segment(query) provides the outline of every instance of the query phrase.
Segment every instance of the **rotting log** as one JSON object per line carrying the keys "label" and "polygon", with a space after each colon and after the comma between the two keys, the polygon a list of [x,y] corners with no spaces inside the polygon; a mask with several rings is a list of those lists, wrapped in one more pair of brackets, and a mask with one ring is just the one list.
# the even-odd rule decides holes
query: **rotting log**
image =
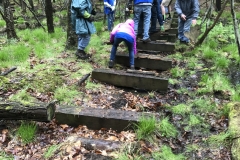
{"label": "rotting log", "polygon": [[125,71],[120,71],[112,69],[96,69],[92,71],[92,79],[98,80],[98,81],[110,84],[121,87],[125,87],[137,89],[141,90],[156,91],[162,92],[166,92],[168,88],[168,80],[156,76],[152,76],[139,74],[134,74],[128,73]]}
{"label": "rotting log", "polygon": [[140,117],[145,116],[151,117],[156,115],[153,113],[144,113],[129,111],[120,110],[112,109],[105,109],[89,107],[69,106],[60,106],[56,108],[55,117],[57,123],[60,124],[65,124],[76,127],[80,125],[86,125],[89,129],[98,130],[102,128],[112,129],[117,131],[118,132],[125,130],[127,130],[132,129],[133,125],[134,124],[138,123]]}
{"label": "rotting log", "polygon": [[233,138],[231,152],[232,152],[232,156],[233,160],[240,160],[240,128],[240,102],[232,102],[227,105],[230,110],[229,117],[229,129],[232,134],[233,132],[234,137]]}
{"label": "rotting log", "polygon": [[166,43],[160,42],[152,41],[148,43],[145,43],[141,41],[138,41],[137,44],[137,48],[141,50],[156,51],[167,52],[171,52],[175,50],[175,43],[165,42]]}
{"label": "rotting log", "polygon": [[[172,61],[165,58],[159,57],[161,56],[145,54],[138,53],[137,56],[135,56],[134,64],[136,68],[143,68],[155,70],[159,70],[164,71],[172,68]],[[116,56],[115,62],[117,63],[125,66],[129,66],[129,58],[128,54],[121,53],[117,53]]]}
{"label": "rotting log", "polygon": [[54,116],[55,110],[55,102],[47,103],[49,104],[43,103],[37,103],[25,104],[25,105],[18,102],[0,102],[0,119],[3,120],[30,120],[42,122],[48,122],[52,120]]}

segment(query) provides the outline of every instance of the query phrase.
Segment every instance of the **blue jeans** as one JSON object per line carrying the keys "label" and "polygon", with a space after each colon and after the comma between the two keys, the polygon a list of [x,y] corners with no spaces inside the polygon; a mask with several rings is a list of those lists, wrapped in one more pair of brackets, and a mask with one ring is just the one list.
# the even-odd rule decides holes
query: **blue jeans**
{"label": "blue jeans", "polygon": [[152,11],[151,18],[151,26],[149,31],[152,32],[156,31],[156,23],[158,19],[158,21],[160,26],[164,25],[163,24],[163,19],[162,12],[160,6],[160,5],[158,2],[157,4],[152,6],[151,13]]}
{"label": "blue jeans", "polygon": [[151,12],[151,6],[149,5],[135,5],[134,8],[134,25],[135,23],[134,27],[135,35],[139,34],[138,33],[138,30],[140,18],[141,14],[143,14],[143,32],[144,30],[143,36],[143,40],[145,40],[149,38],[149,34],[148,34],[150,26]]}
{"label": "blue jeans", "polygon": [[184,34],[185,32],[189,32],[190,30],[190,29],[192,22],[192,18],[188,18],[186,21],[182,20],[179,16],[178,21],[178,38],[180,41],[189,42],[189,40]]}
{"label": "blue jeans", "polygon": [[107,14],[108,27],[108,31],[112,31],[113,27],[114,23],[113,25],[114,19],[114,12]]}
{"label": "blue jeans", "polygon": [[128,41],[122,38],[116,38],[115,36],[114,41],[111,52],[110,59],[110,60],[114,61],[115,59],[115,57],[118,45],[123,41],[124,41],[128,48],[129,54],[129,60],[130,66],[133,65],[134,65],[134,52],[133,47],[134,47],[133,43],[131,43]]}
{"label": "blue jeans", "polygon": [[87,35],[78,35],[78,49],[80,50],[84,50],[86,48],[90,41],[91,35],[89,34],[85,34]]}

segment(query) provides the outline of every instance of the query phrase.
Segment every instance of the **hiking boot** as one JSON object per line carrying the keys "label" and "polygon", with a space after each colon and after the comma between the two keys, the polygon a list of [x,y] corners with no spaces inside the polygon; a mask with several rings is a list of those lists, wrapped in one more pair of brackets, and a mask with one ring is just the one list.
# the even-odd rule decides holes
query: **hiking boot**
{"label": "hiking boot", "polygon": [[147,43],[151,42],[151,39],[149,38],[145,40],[141,40],[145,43]]}
{"label": "hiking boot", "polygon": [[78,49],[75,54],[77,57],[77,58],[85,60],[86,59],[90,58],[91,57],[88,53],[88,56],[84,50],[82,50]]}
{"label": "hiking boot", "polygon": [[134,65],[130,65],[130,69],[133,70],[135,70],[135,66]]}
{"label": "hiking boot", "polygon": [[111,68],[113,68],[114,64],[114,62],[115,61],[111,60],[110,59],[108,67]]}
{"label": "hiking boot", "polygon": [[163,31],[164,31],[164,26],[162,26],[164,25],[160,26],[160,30]]}

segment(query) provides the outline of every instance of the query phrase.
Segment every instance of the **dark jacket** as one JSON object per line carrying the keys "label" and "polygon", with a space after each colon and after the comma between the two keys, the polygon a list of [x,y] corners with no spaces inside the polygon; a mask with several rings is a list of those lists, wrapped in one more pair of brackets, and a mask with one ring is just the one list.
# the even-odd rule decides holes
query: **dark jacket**
{"label": "dark jacket", "polygon": [[198,0],[176,0],[175,7],[176,11],[180,17],[181,13],[182,14],[186,15],[187,20],[188,19],[190,18],[197,19],[198,15],[199,15],[200,7],[199,9],[199,4]]}

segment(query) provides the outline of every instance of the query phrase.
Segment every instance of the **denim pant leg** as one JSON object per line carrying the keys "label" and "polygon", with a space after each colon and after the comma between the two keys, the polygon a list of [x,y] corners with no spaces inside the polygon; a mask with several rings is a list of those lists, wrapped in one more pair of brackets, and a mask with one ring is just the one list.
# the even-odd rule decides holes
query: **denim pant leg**
{"label": "denim pant leg", "polygon": [[78,49],[80,50],[84,50],[86,48],[90,41],[91,35],[89,34],[85,34],[87,35],[78,35]]}
{"label": "denim pant leg", "polygon": [[137,5],[135,5],[134,8],[134,20],[133,18],[134,22],[134,28],[135,34],[137,37],[139,25],[141,13],[142,13],[141,6]]}
{"label": "denim pant leg", "polygon": [[143,12],[140,16],[140,17],[138,25],[138,35],[142,35],[143,33]]}
{"label": "denim pant leg", "polygon": [[157,18],[160,26],[164,25],[163,24],[163,20],[162,11],[160,5],[162,2],[162,0],[157,0],[157,8],[156,6],[157,14]]}
{"label": "denim pant leg", "polygon": [[190,30],[190,29],[192,22],[192,18],[190,18],[186,20],[184,24],[183,31],[183,33],[191,31]]}
{"label": "denim pant leg", "polygon": [[107,13],[108,27],[108,31],[111,31],[113,28],[114,14],[115,13],[109,13],[108,15]]}
{"label": "denim pant leg", "polygon": [[156,31],[156,27],[157,17],[157,9],[156,11],[157,6],[155,5],[153,5],[151,9],[151,28],[150,26],[149,32],[153,32]]}
{"label": "denim pant leg", "polygon": [[178,21],[178,39],[181,40],[184,36],[184,29],[183,31],[184,27],[184,22],[186,21],[183,21],[179,16]]}
{"label": "denim pant leg", "polygon": [[117,50],[118,45],[125,39],[120,38],[116,38],[115,36],[114,41],[111,51],[110,60],[113,60],[114,62],[115,58],[115,57]]}
{"label": "denim pant leg", "polygon": [[143,40],[145,40],[149,38],[149,32],[148,34],[150,26],[151,12],[151,6],[149,5],[146,6],[142,6],[143,8],[144,23],[144,31]]}
{"label": "denim pant leg", "polygon": [[133,43],[131,43],[125,40],[125,42],[128,48],[129,54],[129,60],[130,66],[133,65],[134,65],[134,48],[133,50],[134,46]]}

